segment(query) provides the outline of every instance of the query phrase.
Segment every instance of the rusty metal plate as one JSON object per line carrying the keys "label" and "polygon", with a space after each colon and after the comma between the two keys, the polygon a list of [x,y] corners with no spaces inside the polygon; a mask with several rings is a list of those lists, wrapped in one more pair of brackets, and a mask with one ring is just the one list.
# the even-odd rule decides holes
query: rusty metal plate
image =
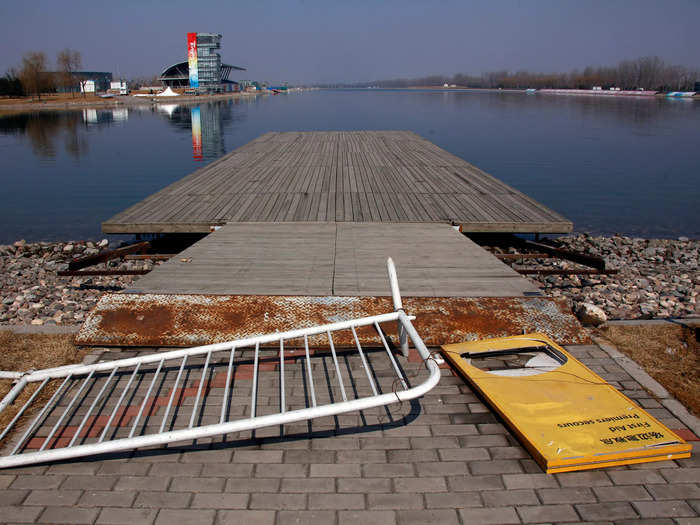
{"label": "rusty metal plate", "polygon": [[[112,346],[187,347],[239,339],[255,335],[306,327],[390,312],[393,308],[390,297],[239,296],[136,294],[108,294],[103,296],[86,320],[76,338],[76,344],[91,346]],[[591,341],[573,314],[567,301],[563,298],[523,297],[500,298],[403,297],[406,313],[418,316],[414,324],[427,345],[433,346],[536,331],[546,334],[561,344],[587,344]],[[376,334],[368,328],[357,332],[362,344],[376,342]],[[344,341],[340,332],[335,344],[351,346],[353,342],[349,331]],[[320,337],[314,344],[323,345],[328,343]]]}

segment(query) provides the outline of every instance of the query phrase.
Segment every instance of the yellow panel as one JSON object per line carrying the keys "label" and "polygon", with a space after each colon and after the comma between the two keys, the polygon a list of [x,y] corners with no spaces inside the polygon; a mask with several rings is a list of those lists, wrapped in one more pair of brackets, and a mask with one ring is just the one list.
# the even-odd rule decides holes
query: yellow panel
{"label": "yellow panel", "polygon": [[[526,335],[447,345],[442,347],[445,356],[500,415],[547,473],[589,469],[618,465],[690,457],[691,446],[543,334],[536,333]],[[491,361],[498,364],[519,363],[512,367],[487,370],[472,365],[471,360],[480,360],[482,365]],[[522,364],[524,354],[530,360]]]}

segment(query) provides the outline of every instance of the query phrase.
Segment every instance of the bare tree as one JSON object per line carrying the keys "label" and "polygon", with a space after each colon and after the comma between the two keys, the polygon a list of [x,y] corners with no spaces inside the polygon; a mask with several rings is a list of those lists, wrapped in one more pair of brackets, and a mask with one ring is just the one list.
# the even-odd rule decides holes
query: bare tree
{"label": "bare tree", "polygon": [[82,62],[80,53],[81,52],[67,48],[58,52],[56,62],[57,60],[57,68],[59,72],[61,85],[70,90],[71,94],[74,94],[74,87],[75,81],[74,76],[77,70],[80,69]]}
{"label": "bare tree", "polygon": [[46,72],[46,66],[47,62],[46,55],[42,52],[27,52],[22,59],[22,66],[19,75],[20,79],[25,90],[28,94],[36,94],[40,100],[42,90],[46,89],[48,84]]}

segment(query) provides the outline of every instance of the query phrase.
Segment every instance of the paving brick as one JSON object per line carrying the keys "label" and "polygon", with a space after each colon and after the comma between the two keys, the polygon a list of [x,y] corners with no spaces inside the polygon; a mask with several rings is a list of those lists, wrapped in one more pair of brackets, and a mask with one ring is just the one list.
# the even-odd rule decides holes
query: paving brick
{"label": "paving brick", "polygon": [[454,508],[479,507],[483,506],[479,493],[475,492],[465,492],[461,493],[453,492],[446,492],[444,493],[429,493],[425,494],[426,506],[428,508]]}
{"label": "paving brick", "polygon": [[276,515],[275,511],[238,510],[226,510],[218,512],[218,525],[274,525]]}
{"label": "paving brick", "polygon": [[146,475],[149,470],[152,466],[150,463],[130,462],[131,463],[117,462],[105,462],[100,467],[97,473],[98,476],[105,475],[121,475],[142,476]]}
{"label": "paving brick", "polygon": [[203,492],[194,494],[190,507],[193,508],[218,509],[243,509],[247,508],[249,498],[249,494],[219,493],[220,492],[210,493]]}
{"label": "paving brick", "polygon": [[615,485],[654,484],[666,483],[665,479],[656,471],[648,470],[612,470],[607,473],[615,484]]}
{"label": "paving brick", "polygon": [[43,507],[28,507],[24,506],[20,507],[16,506],[0,506],[0,515],[6,523],[33,523],[39,515],[44,511]]}
{"label": "paving brick", "polygon": [[[447,449],[437,450],[441,461],[461,461],[484,460],[490,459],[489,451],[485,448],[477,447],[471,448]],[[419,459],[414,461],[420,461]]]}
{"label": "paving brick", "polygon": [[280,487],[281,479],[279,478],[253,478],[249,479],[231,478],[226,481],[225,492],[240,493],[246,492],[249,493],[259,492],[263,493],[274,492],[278,492]]}
{"label": "paving brick", "polygon": [[397,492],[415,492],[419,493],[434,492],[444,492],[447,488],[446,482],[444,477],[398,477],[393,479],[394,485],[394,490]]}
{"label": "paving brick", "polygon": [[637,514],[633,507],[628,503],[624,502],[605,502],[607,503],[585,504],[578,504],[574,506],[584,520],[596,521],[630,519],[637,518]]}
{"label": "paving brick", "polygon": [[249,508],[254,510],[259,509],[266,510],[270,509],[289,510],[295,510],[306,509],[307,494],[271,494],[273,493],[263,494],[255,493],[251,495]]}
{"label": "paving brick", "polygon": [[[336,452],[329,450],[288,450],[284,452],[284,458],[283,462],[287,464],[294,463],[332,463],[336,461]],[[360,452],[358,451],[349,451],[352,452]]]}
{"label": "paving brick", "polygon": [[58,488],[60,484],[64,481],[65,476],[45,475],[18,475],[11,485],[11,489],[51,489]]}
{"label": "paving brick", "polygon": [[413,463],[391,463],[389,464],[366,464],[362,465],[362,470],[364,477],[402,477],[413,476],[415,475]]}
{"label": "paving brick", "polygon": [[336,513],[333,511],[313,510],[303,511],[296,511],[290,510],[288,511],[279,511],[277,514],[277,525],[307,525],[315,525],[327,523],[335,523]]}
{"label": "paving brick", "polygon": [[258,477],[264,478],[281,477],[305,477],[308,475],[309,467],[307,464],[261,464],[255,466],[255,476]]}
{"label": "paving brick", "polygon": [[[700,483],[700,468],[685,468],[683,469],[665,469],[660,471],[664,478],[670,483]],[[12,485],[14,487],[16,483]]]}
{"label": "paving brick", "polygon": [[399,525],[423,524],[429,523],[433,523],[449,525],[451,524],[456,525],[460,524],[457,512],[456,510],[413,510],[411,511],[398,511],[397,516]]}
{"label": "paving brick", "polygon": [[60,486],[61,490],[65,489],[70,490],[111,490],[117,482],[119,478],[116,476],[82,476],[68,476]]}
{"label": "paving brick", "polygon": [[501,447],[510,445],[506,435],[496,434],[490,435],[459,436],[459,442],[461,447]]}
{"label": "paving brick", "polygon": [[2,490],[7,489],[14,480],[15,480],[16,476],[14,475],[4,475],[0,474],[0,490]]}
{"label": "paving brick", "polygon": [[520,520],[514,508],[512,507],[498,507],[496,508],[465,508],[458,511],[464,523],[494,524],[504,525],[513,524],[520,524]]}
{"label": "paving brick", "polygon": [[559,486],[555,477],[547,474],[507,474],[502,477],[507,489],[518,489],[527,488],[531,489],[546,488],[558,488]]}
{"label": "paving brick", "polygon": [[158,477],[190,476],[199,476],[203,469],[203,465],[195,463],[190,464],[184,463],[160,463],[152,465],[152,466],[148,474],[149,476]]}
{"label": "paving brick", "polygon": [[447,478],[448,484],[452,491],[461,492],[481,491],[490,490],[498,490],[504,488],[503,479],[501,476],[494,475],[480,476],[474,476],[468,475],[466,476],[451,476]]}
{"label": "paving brick", "polygon": [[213,524],[216,516],[216,510],[203,510],[181,509],[174,510],[170,509],[162,509],[158,514],[155,525],[208,525]]}
{"label": "paving brick", "polygon": [[327,509],[342,510],[365,509],[365,498],[364,494],[310,494],[308,498],[308,509]]}
{"label": "paving brick", "polygon": [[383,427],[382,435],[386,437],[425,437],[433,435],[431,431],[431,426],[427,424],[420,425],[403,423],[399,426],[392,428]]}
{"label": "paving brick", "polygon": [[145,477],[121,476],[117,482],[113,490],[124,490],[128,491],[133,490],[161,491],[166,491],[170,482],[170,478],[158,477]]}
{"label": "paving brick", "polygon": [[632,503],[642,518],[683,517],[692,517],[697,515],[694,511],[685,501],[675,500],[670,500],[666,501],[655,501],[649,502],[636,501]]}
{"label": "paving brick", "polygon": [[338,525],[392,525],[396,523],[395,515],[393,511],[340,511],[338,514]]}
{"label": "paving brick", "polygon": [[[388,462],[393,463],[427,462],[434,461],[438,461],[439,458],[437,450],[431,449],[427,449],[415,450],[411,449],[409,450],[391,450],[385,452]],[[338,459],[340,462],[341,454],[339,451],[338,455]]]}
{"label": "paving brick", "polygon": [[[233,450],[226,448],[221,449],[203,450],[189,450],[183,453],[181,457],[181,462],[186,463],[230,463],[233,454]],[[158,518],[160,521],[160,514]]]}
{"label": "paving brick", "polygon": [[281,479],[281,485],[280,492],[287,493],[320,493],[335,492],[335,487],[333,481],[326,478],[292,478],[288,479]]}
{"label": "paving brick", "polygon": [[538,505],[539,501],[534,490],[530,489],[516,489],[512,490],[501,490],[487,491],[482,494],[484,505],[488,507],[498,507],[524,505]]}
{"label": "paving brick", "polygon": [[354,437],[338,437],[334,436],[334,437],[323,439],[316,439],[312,440],[311,447],[314,450],[345,450],[358,449],[360,448],[359,439]]}
{"label": "paving brick", "polygon": [[586,487],[601,486],[606,486],[613,485],[606,473],[602,471],[584,471],[582,472],[569,472],[556,474],[556,478],[562,487],[577,487],[582,486]]}
{"label": "paving brick", "polygon": [[58,506],[60,507],[47,507],[36,522],[41,523],[55,523],[64,524],[68,523],[73,524],[91,524],[95,521],[100,509],[69,507]]}
{"label": "paving brick", "polygon": [[568,503],[572,504],[579,503],[594,503],[597,501],[595,496],[590,488],[582,487],[576,487],[572,488],[550,488],[538,489],[537,492],[540,498],[544,504]]}
{"label": "paving brick", "polygon": [[215,477],[210,477],[206,478],[202,477],[177,477],[172,479],[171,483],[168,490],[171,492],[219,492],[223,491],[226,482],[225,478]]}
{"label": "paving brick", "polygon": [[391,482],[391,478],[340,478],[337,480],[338,492],[341,493],[384,493],[392,491]]}
{"label": "paving brick", "polygon": [[[521,447],[491,447],[488,451],[492,459],[525,459],[530,457],[526,450]],[[477,449],[463,449],[466,450],[479,450]]]}
{"label": "paving brick", "polygon": [[466,463],[462,461],[443,461],[441,462],[415,463],[415,465],[418,476],[436,476],[459,475],[463,475],[468,473],[468,469]]}
{"label": "paving brick", "polygon": [[[350,450],[348,451],[339,451],[335,453],[337,463],[387,463],[387,451],[383,450]],[[331,458],[330,460],[318,461],[320,463],[328,463],[333,461]],[[395,451],[398,452],[413,452],[411,451]],[[321,453],[326,451],[317,451]]]}
{"label": "paving brick", "polygon": [[455,437],[412,437],[410,441],[411,448],[418,449],[435,449],[458,448],[460,447],[460,443],[459,438]]}
{"label": "paving brick", "polygon": [[159,491],[144,491],[139,492],[133,506],[137,508],[187,508],[192,498],[192,493],[174,493]]}
{"label": "paving brick", "polygon": [[571,505],[564,505],[559,505],[518,506],[517,511],[524,523],[562,522],[568,522],[579,521],[579,517],[574,509]]}
{"label": "paving brick", "polygon": [[23,503],[25,505],[40,506],[67,506],[75,504],[78,500],[82,493],[82,491],[76,490],[32,490]]}
{"label": "paving brick", "polygon": [[362,449],[389,450],[407,449],[410,448],[410,442],[408,437],[380,437],[378,438],[360,438],[360,445]]}
{"label": "paving brick", "polygon": [[471,473],[475,475],[502,474],[522,473],[522,468],[518,460],[490,460],[488,461],[471,461],[468,463]]}
{"label": "paving brick", "polygon": [[370,494],[367,496],[368,508],[381,510],[390,509],[404,510],[407,509],[424,509],[422,494],[408,493],[396,494],[390,493],[388,494]]}
{"label": "paving brick", "polygon": [[233,455],[233,461],[237,463],[282,463],[283,451],[279,450],[236,450]]}
{"label": "paving brick", "polygon": [[79,474],[92,475],[96,473],[99,467],[99,463],[92,461],[88,461],[72,460],[71,462],[50,464],[47,473],[48,475],[65,474]]}
{"label": "paving brick", "polygon": [[354,476],[359,477],[361,474],[361,466],[358,464],[312,464],[310,467],[309,477],[352,477]]}
{"label": "paving brick", "polygon": [[249,478],[253,476],[254,464],[243,464],[230,463],[226,464],[204,464],[200,474],[204,477],[234,477]]}
{"label": "paving brick", "polygon": [[652,499],[651,495],[647,492],[643,486],[637,485],[622,485],[624,486],[606,487],[594,487],[593,490],[600,502],[619,501],[651,500]]}
{"label": "paving brick", "polygon": [[80,498],[77,505],[89,507],[131,507],[136,497],[136,492],[116,491],[85,491]]}
{"label": "paving brick", "polygon": [[687,484],[662,485],[651,485],[646,488],[656,500],[687,499],[700,499],[700,487],[694,484]]}
{"label": "paving brick", "polygon": [[432,428],[433,435],[444,436],[454,436],[475,435],[479,434],[476,424],[451,424],[447,425],[433,425]]}
{"label": "paving brick", "polygon": [[96,522],[99,525],[150,525],[154,521],[158,511],[154,509],[131,509],[107,507],[101,509],[99,516]]}
{"label": "paving brick", "polygon": [[6,489],[0,491],[0,507],[11,505],[19,505],[26,497],[30,491],[28,490],[18,490]]}

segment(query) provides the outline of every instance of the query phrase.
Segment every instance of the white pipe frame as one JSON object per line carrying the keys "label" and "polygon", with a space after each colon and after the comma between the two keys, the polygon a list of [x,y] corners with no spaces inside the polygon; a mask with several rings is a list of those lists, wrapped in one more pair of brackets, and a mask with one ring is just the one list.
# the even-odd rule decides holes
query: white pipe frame
{"label": "white pipe frame", "polygon": [[[178,375],[179,380],[188,357],[207,354],[205,372],[212,353],[253,346],[259,349],[260,345],[275,343],[280,345],[280,362],[282,375],[284,363],[284,340],[297,339],[322,334],[328,335],[334,360],[337,364],[334,348],[330,334],[334,331],[351,329],[360,354],[364,358],[357,339],[355,328],[362,326],[376,326],[388,322],[397,322],[400,334],[404,334],[406,345],[409,338],[423,360],[429,374],[426,380],[413,388],[351,400],[341,402],[289,411],[285,411],[284,376],[281,376],[281,413],[255,417],[254,409],[250,418],[209,425],[106,441],[102,441],[109,428],[109,423],[105,428],[99,442],[61,448],[12,455],[0,458],[0,469],[106,453],[111,453],[192,440],[302,421],[404,402],[421,397],[433,388],[440,380],[439,367],[410,321],[416,317],[409,316],[403,311],[393,263],[390,258],[387,262],[392,291],[395,312],[279,333],[262,335],[239,340],[88,365],[72,365],[33,372],[20,376],[17,384],[0,403],[0,408],[7,407],[27,383],[58,378],[70,378],[79,375],[136,367],[135,372],[144,364],[159,362],[162,367],[164,361],[183,358]],[[121,395],[124,396],[134,380],[134,373]],[[176,383],[168,407],[172,404],[177,387]],[[342,377],[337,369],[342,389]],[[20,444],[26,439],[26,435],[21,439]],[[257,380],[257,366],[254,374]],[[197,410],[197,402],[192,410]],[[201,391],[203,377],[199,386]],[[167,409],[163,421],[168,415]],[[253,394],[255,400],[255,384]]]}

